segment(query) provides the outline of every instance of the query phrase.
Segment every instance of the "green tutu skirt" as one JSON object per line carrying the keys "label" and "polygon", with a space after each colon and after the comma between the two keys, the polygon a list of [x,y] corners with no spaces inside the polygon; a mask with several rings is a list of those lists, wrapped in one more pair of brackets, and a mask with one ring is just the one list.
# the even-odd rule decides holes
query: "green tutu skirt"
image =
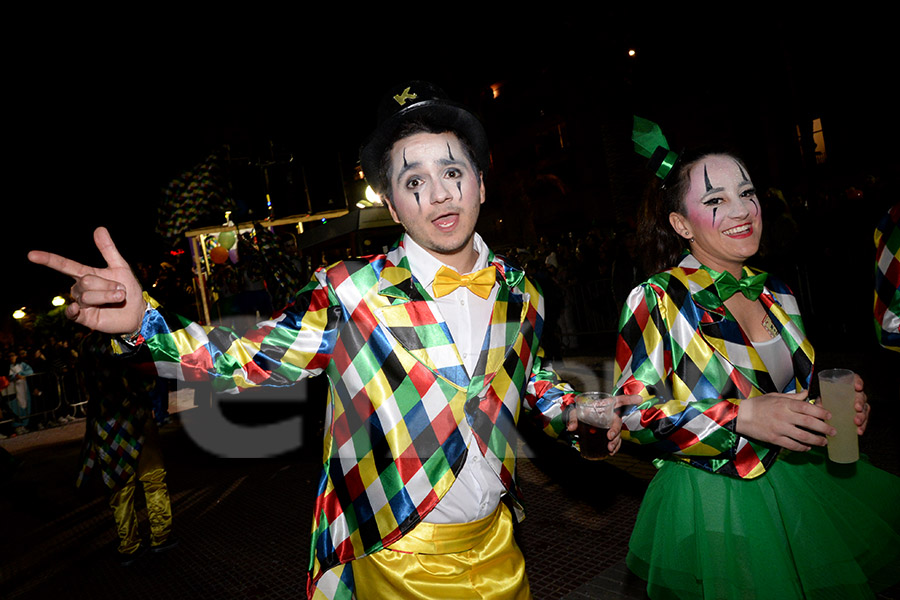
{"label": "green tutu skirt", "polygon": [[748,481],[710,473],[673,460],[665,463],[653,479],[645,495],[629,545],[628,568],[648,582],[647,591],[653,600],[664,599],[839,599],[874,598],[874,592],[900,582],[900,478],[874,467],[864,459],[853,465],[835,465],[827,461],[825,453],[815,450],[805,453],[784,452],[764,476]]}

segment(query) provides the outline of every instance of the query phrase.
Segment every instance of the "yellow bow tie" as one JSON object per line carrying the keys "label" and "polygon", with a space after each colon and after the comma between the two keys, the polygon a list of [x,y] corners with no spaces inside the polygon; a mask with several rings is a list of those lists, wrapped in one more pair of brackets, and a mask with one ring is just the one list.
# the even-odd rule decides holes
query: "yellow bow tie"
{"label": "yellow bow tie", "polygon": [[496,269],[493,265],[470,274],[461,275],[452,269],[442,265],[437,272],[433,285],[434,297],[440,297],[445,296],[460,287],[465,287],[483,299],[487,299],[495,282]]}

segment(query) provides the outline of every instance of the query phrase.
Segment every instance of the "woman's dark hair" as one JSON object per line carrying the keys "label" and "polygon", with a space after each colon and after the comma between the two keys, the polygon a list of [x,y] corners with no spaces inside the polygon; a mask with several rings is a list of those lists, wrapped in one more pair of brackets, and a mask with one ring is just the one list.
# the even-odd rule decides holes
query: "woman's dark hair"
{"label": "woman's dark hair", "polygon": [[743,161],[732,152],[721,148],[706,148],[683,153],[675,164],[664,182],[656,178],[648,185],[639,211],[638,234],[638,241],[645,273],[652,275],[676,266],[685,248],[689,248],[689,243],[674,230],[669,220],[669,215],[673,212],[684,214],[684,199],[690,187],[690,171],[696,164],[711,155],[724,155],[732,157],[744,167]]}

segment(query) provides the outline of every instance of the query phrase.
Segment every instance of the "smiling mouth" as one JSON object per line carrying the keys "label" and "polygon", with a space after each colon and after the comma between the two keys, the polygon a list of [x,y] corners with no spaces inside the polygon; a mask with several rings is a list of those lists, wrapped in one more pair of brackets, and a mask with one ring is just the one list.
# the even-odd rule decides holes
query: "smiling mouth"
{"label": "smiling mouth", "polygon": [[722,232],[725,235],[732,237],[742,237],[753,233],[753,229],[752,224],[746,223],[741,225],[731,228]]}

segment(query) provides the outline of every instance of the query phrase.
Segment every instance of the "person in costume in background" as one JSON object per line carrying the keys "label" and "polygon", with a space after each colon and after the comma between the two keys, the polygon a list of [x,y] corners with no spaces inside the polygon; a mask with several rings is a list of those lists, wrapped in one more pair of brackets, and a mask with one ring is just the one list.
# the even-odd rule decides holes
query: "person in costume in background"
{"label": "person in costume in background", "polygon": [[28,432],[29,417],[31,412],[31,394],[28,383],[27,378],[35,373],[30,365],[22,360],[17,353],[11,351],[8,355],[10,365],[8,374],[10,383],[8,387],[15,391],[15,397],[9,401],[9,407],[15,416],[13,423],[15,433],[20,435]]}
{"label": "person in costume in background", "polygon": [[143,543],[140,535],[134,499],[136,485],[139,481],[145,498],[151,533],[149,551],[156,553],[167,551],[178,545],[178,540],[172,536],[172,513],[159,437],[151,406],[150,391],[155,384],[153,373],[142,373],[133,361],[114,355],[110,336],[94,332],[83,340],[79,358],[83,371],[92,375],[84,379],[89,398],[85,434],[82,449],[82,466],[76,481],[76,487],[83,488],[96,468],[109,494],[108,502],[113,514],[119,539],[117,554],[120,565],[129,566],[148,549]]}
{"label": "person in costume in background", "polygon": [[[830,476],[821,447],[835,430],[824,421],[831,415],[807,396],[815,355],[803,327],[796,298],[781,281],[744,265],[758,251],[762,212],[746,165],[728,153],[698,153],[668,160],[671,170],[659,191],[644,204],[640,234],[654,275],[631,292],[622,311],[616,354],[618,393],[641,394],[646,400],[623,415],[623,440],[653,445],[662,452],[657,473],[646,492],[629,545],[627,566],[645,580],[650,598],[872,598],[872,590],[886,587],[900,579],[900,479],[861,460],[850,478]],[[856,378],[855,421],[860,435],[865,429],[869,411],[861,379]]]}
{"label": "person in costume in background", "polygon": [[900,202],[887,212],[877,226],[874,237],[876,252],[874,316],[877,339],[882,346],[890,350],[900,352]]}
{"label": "person in costume in background", "polygon": [[[574,428],[574,391],[545,366],[540,344],[544,315],[544,297],[519,268],[493,253],[474,229],[485,195],[483,175],[489,164],[487,137],[477,118],[430,83],[409,81],[388,92],[378,110],[378,125],[360,152],[366,178],[407,232],[387,254],[340,262],[320,270],[286,309],[243,338],[182,321],[155,305],[146,311],[140,288],[103,228],[94,237],[110,268],[95,270],[48,253],[32,252],[30,259],[76,277],[69,316],[87,326],[118,334],[131,333],[130,343],[150,349],[161,375],[214,378],[220,389],[232,391],[257,385],[288,385],[303,377],[326,373],[331,383],[325,421],[324,462],[314,516],[308,597],[371,598],[530,598],[523,557],[512,536],[512,512],[521,513],[520,492],[516,482],[516,423],[522,411],[530,414],[551,437]],[[610,427],[609,450],[617,451],[619,422]],[[618,399],[623,403],[639,401],[637,396]]]}

